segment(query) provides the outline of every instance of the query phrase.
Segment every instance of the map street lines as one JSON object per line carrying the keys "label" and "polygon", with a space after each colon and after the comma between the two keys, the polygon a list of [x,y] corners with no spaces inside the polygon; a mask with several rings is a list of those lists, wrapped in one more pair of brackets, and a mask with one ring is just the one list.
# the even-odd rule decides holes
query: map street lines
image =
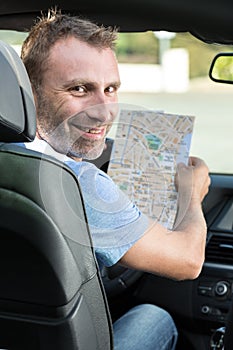
{"label": "map street lines", "polygon": [[188,160],[191,140],[191,136],[193,131],[194,117],[171,114],[149,110],[131,110],[123,109],[120,113],[117,125],[117,130],[108,171],[108,173],[113,180],[129,197],[138,206],[142,212],[152,219],[157,221],[169,229],[173,228],[174,223],[177,211],[177,193],[174,182],[176,167],[179,162],[183,162],[187,164]]}

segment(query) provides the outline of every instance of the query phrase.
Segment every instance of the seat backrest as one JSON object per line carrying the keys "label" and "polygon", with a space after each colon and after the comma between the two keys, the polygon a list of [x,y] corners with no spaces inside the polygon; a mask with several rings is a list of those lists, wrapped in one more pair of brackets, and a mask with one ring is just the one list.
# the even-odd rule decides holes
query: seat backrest
{"label": "seat backrest", "polygon": [[99,350],[112,349],[112,337],[111,322],[106,299],[94,254],[81,192],[76,176],[67,166],[51,157],[17,146],[14,142],[30,142],[35,138],[36,118],[34,102],[30,84],[24,65],[14,49],[5,43],[0,42],[0,188],[0,349],[49,350]]}

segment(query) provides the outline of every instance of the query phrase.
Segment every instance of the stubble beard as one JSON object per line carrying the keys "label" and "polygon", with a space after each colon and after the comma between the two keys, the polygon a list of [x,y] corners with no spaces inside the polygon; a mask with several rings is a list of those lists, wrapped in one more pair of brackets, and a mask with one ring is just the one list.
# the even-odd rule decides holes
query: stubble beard
{"label": "stubble beard", "polygon": [[56,151],[60,153],[68,156],[72,158],[80,158],[88,160],[92,160],[98,158],[102,153],[104,149],[105,145],[105,141],[106,137],[101,140],[97,141],[93,141],[82,138],[82,133],[77,134],[77,130],[72,134],[69,126],[68,120],[60,116],[58,118],[58,113],[54,109],[52,105],[44,98],[41,95],[38,99],[38,106],[37,104],[38,114],[37,120],[38,126],[38,133],[40,137],[44,140]]}
{"label": "stubble beard", "polygon": [[102,153],[104,149],[105,145],[105,138],[99,142],[88,142],[85,140],[80,136],[78,140],[74,142],[67,154],[69,157],[74,158],[80,158],[88,160],[93,160],[99,157]]}

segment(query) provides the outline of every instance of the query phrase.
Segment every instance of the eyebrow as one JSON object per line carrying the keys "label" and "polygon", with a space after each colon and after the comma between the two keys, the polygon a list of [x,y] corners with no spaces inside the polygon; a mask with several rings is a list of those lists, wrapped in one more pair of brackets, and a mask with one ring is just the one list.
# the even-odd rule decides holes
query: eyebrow
{"label": "eyebrow", "polygon": [[69,88],[70,86],[81,85],[92,84],[93,86],[93,83],[89,81],[85,80],[81,80],[73,79],[72,80],[65,82],[63,85],[64,88]]}
{"label": "eyebrow", "polygon": [[[65,83],[64,82],[63,88],[68,88],[72,86],[81,86],[83,85],[91,88],[96,87],[97,84],[95,82],[87,80],[80,79],[80,80],[73,79],[69,81]],[[121,86],[121,82],[119,81],[112,81],[114,82],[110,82],[105,86],[113,86],[117,88],[119,88]]]}
{"label": "eyebrow", "polygon": [[117,82],[113,82],[107,85],[111,86],[114,86],[118,88],[121,86],[121,81],[115,81]]}

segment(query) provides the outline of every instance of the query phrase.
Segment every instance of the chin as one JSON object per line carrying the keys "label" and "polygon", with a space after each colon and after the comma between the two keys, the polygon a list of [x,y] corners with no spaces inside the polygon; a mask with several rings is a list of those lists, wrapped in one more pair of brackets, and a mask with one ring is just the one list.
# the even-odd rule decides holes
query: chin
{"label": "chin", "polygon": [[94,160],[101,156],[105,147],[105,143],[102,144],[97,147],[91,149],[87,151],[83,150],[77,150],[71,149],[68,153],[67,155],[73,158],[81,158],[87,160]]}
{"label": "chin", "polygon": [[103,147],[102,150],[101,150],[98,152],[91,152],[84,155],[83,156],[82,158],[88,160],[94,160],[101,156],[101,155],[103,151]]}

